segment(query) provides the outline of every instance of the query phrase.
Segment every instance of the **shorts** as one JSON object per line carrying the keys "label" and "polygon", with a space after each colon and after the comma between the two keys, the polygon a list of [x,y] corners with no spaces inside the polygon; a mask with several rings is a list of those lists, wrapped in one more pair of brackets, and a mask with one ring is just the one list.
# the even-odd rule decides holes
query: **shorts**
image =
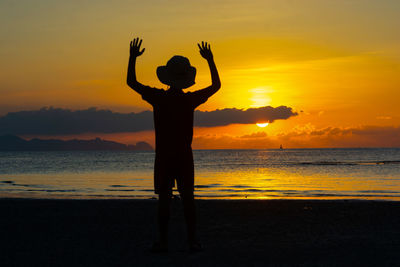
{"label": "shorts", "polygon": [[193,193],[194,189],[194,167],[192,151],[176,157],[172,157],[171,155],[167,155],[163,156],[157,153],[156,154],[154,169],[154,188],[155,194],[172,194],[172,190],[175,186],[175,182],[176,180],[178,190],[180,194],[189,193]]}

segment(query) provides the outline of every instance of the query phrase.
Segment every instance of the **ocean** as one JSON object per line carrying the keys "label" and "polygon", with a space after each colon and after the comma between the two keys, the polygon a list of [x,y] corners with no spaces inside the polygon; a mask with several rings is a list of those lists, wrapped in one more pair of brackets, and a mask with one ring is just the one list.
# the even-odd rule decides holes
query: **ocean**
{"label": "ocean", "polygon": [[[305,149],[261,150],[194,150],[195,168],[195,194],[197,198],[204,199],[351,199],[400,200],[400,148],[359,148],[355,149]],[[153,174],[154,152],[120,151],[53,151],[51,152],[0,152],[0,197],[23,198],[61,198],[84,199],[95,198],[144,199],[157,197],[153,191]]]}

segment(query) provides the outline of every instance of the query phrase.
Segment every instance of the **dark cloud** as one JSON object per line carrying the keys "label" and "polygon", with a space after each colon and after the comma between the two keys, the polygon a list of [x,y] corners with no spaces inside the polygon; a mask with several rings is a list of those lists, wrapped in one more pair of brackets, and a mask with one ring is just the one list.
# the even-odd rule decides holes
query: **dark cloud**
{"label": "dark cloud", "polygon": [[0,134],[35,135],[59,135],[78,134],[91,132],[95,133],[105,133],[124,132],[129,131],[133,132],[151,129],[153,128],[152,115],[152,111],[146,111],[139,113],[129,113],[127,114],[117,113],[107,110],[99,110],[95,108],[91,108],[84,110],[71,111],[67,109],[53,108],[43,108],[39,110],[29,111],[22,111],[9,113],[0,118]]}
{"label": "dark cloud", "polygon": [[[33,135],[63,135],[87,133],[102,133],[135,132],[144,131],[153,129],[153,115],[151,111],[145,111],[138,113],[123,113],[113,112],[109,110],[101,110],[94,108],[73,111],[68,109],[54,108],[43,108],[39,110],[12,112],[0,117],[0,134]],[[195,126],[205,127],[222,126],[236,123],[239,124],[250,124],[262,121],[269,122],[280,119],[288,119],[289,117],[298,115],[291,108],[283,106],[275,108],[267,106],[268,107],[254,108],[246,110],[234,109],[224,109],[207,112],[199,111],[195,111]]]}
{"label": "dark cloud", "polygon": [[271,123],[276,120],[283,119],[287,119],[298,114],[297,112],[293,112],[292,108],[284,106],[280,106],[275,108],[270,106],[265,106],[267,107],[252,108],[245,110],[233,108],[229,108],[225,109],[212,111],[208,112],[196,111],[195,114],[195,125],[198,126],[205,127],[222,126],[232,124],[253,124],[259,122],[267,122]]}

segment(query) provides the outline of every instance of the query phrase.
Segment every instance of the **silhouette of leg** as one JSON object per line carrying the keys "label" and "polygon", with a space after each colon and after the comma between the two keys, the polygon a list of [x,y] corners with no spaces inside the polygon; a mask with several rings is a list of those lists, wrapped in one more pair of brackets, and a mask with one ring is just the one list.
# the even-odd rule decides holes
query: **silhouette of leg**
{"label": "silhouette of leg", "polygon": [[167,193],[161,193],[160,195],[159,193],[158,208],[158,218],[159,238],[159,242],[163,245],[167,246],[168,240],[168,227],[170,214],[170,210],[171,194]]}
{"label": "silhouette of leg", "polygon": [[186,222],[188,239],[189,245],[194,244],[196,241],[196,212],[194,199],[193,192],[189,192],[191,193],[183,193],[182,196],[184,211],[185,218]]}

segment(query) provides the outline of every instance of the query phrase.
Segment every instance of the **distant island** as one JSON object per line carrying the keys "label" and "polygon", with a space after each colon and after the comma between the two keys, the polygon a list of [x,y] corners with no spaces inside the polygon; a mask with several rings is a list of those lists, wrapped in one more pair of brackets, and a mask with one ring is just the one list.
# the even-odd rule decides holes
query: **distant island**
{"label": "distant island", "polygon": [[80,151],[106,150],[121,151],[153,151],[153,147],[149,144],[145,142],[139,142],[134,145],[130,145],[122,144],[117,142],[104,140],[97,138],[90,140],[81,140],[75,139],[66,141],[54,139],[39,139],[35,138],[30,140],[26,140],[17,136],[13,135],[4,135],[0,137],[0,151]]}

